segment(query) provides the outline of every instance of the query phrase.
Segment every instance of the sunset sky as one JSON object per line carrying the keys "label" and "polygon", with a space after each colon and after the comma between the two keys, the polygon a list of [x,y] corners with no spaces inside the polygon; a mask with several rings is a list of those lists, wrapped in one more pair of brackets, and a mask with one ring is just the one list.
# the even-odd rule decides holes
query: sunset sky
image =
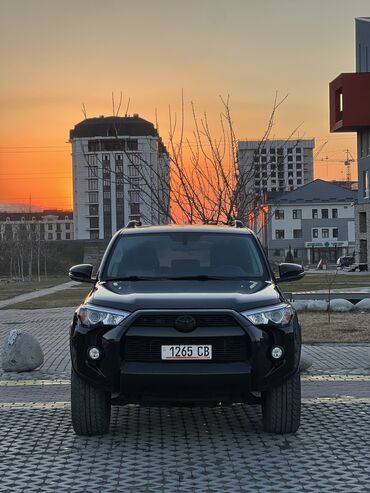
{"label": "sunset sky", "polygon": [[[160,132],[165,142],[168,138],[168,105],[178,111],[183,88],[186,102],[194,101],[199,112],[206,111],[210,120],[216,123],[220,110],[219,95],[229,95],[238,139],[257,139],[262,136],[276,91],[282,96],[288,93],[288,98],[278,113],[273,136],[285,138],[300,123],[299,137],[316,138],[316,149],[328,139],[318,159],[328,158],[328,162],[316,161],[315,178],[344,179],[343,165],[333,162],[344,160],[346,147],[356,156],[355,134],[328,134],[328,83],[340,73],[354,71],[354,17],[370,15],[370,0],[141,0],[136,2],[121,0],[0,0],[1,111],[0,116],[0,203],[28,203],[30,195],[32,205],[48,208],[72,208],[70,146],[67,142],[70,128],[83,119],[81,107],[84,102],[89,117],[112,114],[111,92],[124,93],[124,104],[131,98],[129,111],[154,122],[157,107]],[[351,175],[356,178],[356,164]]]}

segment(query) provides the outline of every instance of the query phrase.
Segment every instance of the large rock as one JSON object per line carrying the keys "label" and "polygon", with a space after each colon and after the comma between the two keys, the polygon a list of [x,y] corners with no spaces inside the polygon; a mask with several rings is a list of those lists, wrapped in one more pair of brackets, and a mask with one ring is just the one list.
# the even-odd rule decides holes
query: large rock
{"label": "large rock", "polygon": [[12,329],[9,333],[4,342],[2,353],[2,367],[5,372],[16,372],[31,371],[41,366],[44,361],[44,355],[38,340],[30,334],[17,329]]}
{"label": "large rock", "polygon": [[354,306],[351,302],[345,299],[334,299],[330,301],[329,305],[330,311],[335,312],[348,312],[352,310],[353,310]]}
{"label": "large rock", "polygon": [[292,302],[292,304],[293,308],[298,312],[305,312],[307,309],[308,301],[306,300],[296,300]]}
{"label": "large rock", "polygon": [[363,299],[354,305],[354,309],[357,311],[364,312],[370,312],[370,298],[365,298]]}
{"label": "large rock", "polygon": [[309,354],[307,352],[303,346],[302,348],[301,355],[300,364],[299,368],[301,373],[305,371],[312,366],[313,362],[313,360]]}
{"label": "large rock", "polygon": [[320,311],[327,311],[328,305],[328,304],[326,301],[322,300],[309,300],[307,304],[307,311],[317,312]]}

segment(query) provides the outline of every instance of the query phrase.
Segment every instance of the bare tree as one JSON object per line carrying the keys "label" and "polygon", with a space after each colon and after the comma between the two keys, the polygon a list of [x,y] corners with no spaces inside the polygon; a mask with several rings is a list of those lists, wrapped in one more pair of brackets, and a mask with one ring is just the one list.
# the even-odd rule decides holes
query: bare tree
{"label": "bare tree", "polygon": [[[137,188],[142,203],[161,217],[164,222],[179,223],[230,224],[236,220],[251,224],[256,216],[265,209],[265,196],[254,189],[254,166],[249,166],[242,170],[239,164],[238,145],[229,99],[220,97],[222,109],[219,119],[219,134],[216,138],[210,128],[207,114],[198,115],[194,103],[190,105],[191,110],[192,132],[191,139],[185,136],[185,118],[186,114],[183,94],[182,93],[180,117],[169,108],[169,122],[168,151],[160,141],[158,151],[169,158],[169,167],[155,167],[144,159],[142,153],[127,148],[117,126],[114,130],[114,136],[117,140],[115,150],[124,154],[130,164],[135,170],[135,185],[133,177],[111,167],[106,175],[117,183],[123,183],[132,188]],[[277,110],[287,97],[280,98],[276,95],[265,131],[259,143],[258,150],[263,149],[266,145],[273,127]],[[104,163],[95,155],[97,166],[92,166],[87,149],[80,148],[87,165],[97,179],[104,180]],[[118,116],[122,101],[122,94],[116,111],[114,97],[112,93],[112,108],[114,116]],[[287,144],[299,127],[297,127],[286,140]],[[149,217],[144,217],[144,222],[151,222]],[[139,188],[136,184],[139,177]]]}

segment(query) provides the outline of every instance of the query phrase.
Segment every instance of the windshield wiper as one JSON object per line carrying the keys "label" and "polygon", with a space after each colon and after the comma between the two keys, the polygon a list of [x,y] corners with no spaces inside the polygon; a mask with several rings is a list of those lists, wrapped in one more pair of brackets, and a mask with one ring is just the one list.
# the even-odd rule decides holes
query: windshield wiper
{"label": "windshield wiper", "polygon": [[114,282],[127,281],[131,281],[135,282],[136,281],[144,281],[161,280],[168,279],[165,277],[143,276],[140,276],[132,275],[133,276],[119,277],[102,279],[101,281],[104,282]]}
{"label": "windshield wiper", "polygon": [[181,276],[169,277],[166,279],[173,280],[197,280],[201,281],[216,280],[221,280],[234,279],[231,277],[209,276],[207,275],[189,275],[187,276]]}

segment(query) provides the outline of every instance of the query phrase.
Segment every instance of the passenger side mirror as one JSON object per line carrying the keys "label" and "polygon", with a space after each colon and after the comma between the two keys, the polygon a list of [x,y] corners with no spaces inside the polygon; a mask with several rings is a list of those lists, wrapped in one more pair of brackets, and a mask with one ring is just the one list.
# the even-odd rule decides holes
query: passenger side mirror
{"label": "passenger side mirror", "polygon": [[69,270],[68,276],[73,280],[78,282],[82,282],[95,283],[95,278],[90,277],[92,276],[93,265],[89,264],[80,264],[78,265],[72,266]]}
{"label": "passenger side mirror", "polygon": [[278,283],[298,280],[303,278],[305,274],[304,269],[301,265],[297,264],[289,263],[283,263],[279,265],[279,275],[280,277],[276,279]]}

